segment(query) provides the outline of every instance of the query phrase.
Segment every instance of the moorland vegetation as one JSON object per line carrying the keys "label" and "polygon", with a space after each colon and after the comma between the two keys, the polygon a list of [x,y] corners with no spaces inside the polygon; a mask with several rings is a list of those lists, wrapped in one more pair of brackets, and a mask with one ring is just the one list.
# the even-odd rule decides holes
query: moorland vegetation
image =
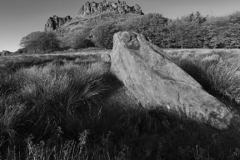
{"label": "moorland vegetation", "polygon": [[[94,46],[108,49],[112,49],[112,35],[119,31],[134,31],[143,34],[153,43],[162,48],[240,48],[239,31],[239,23],[240,13],[238,12],[228,15],[220,17],[207,16],[203,16],[200,12],[192,13],[177,19],[169,19],[158,13],[151,13],[144,15],[135,15],[133,14],[122,16],[113,12],[107,12],[99,15],[87,17],[83,19],[76,18],[70,26],[76,29],[71,29],[62,27],[54,32],[35,32],[31,33],[22,39],[21,42],[23,48],[17,52],[51,52],[55,50],[63,50],[71,48],[78,49],[90,47]],[[80,22],[84,24],[79,26]],[[40,42],[42,43],[36,43],[36,40]]]}
{"label": "moorland vegetation", "polygon": [[[240,159],[240,146],[239,131],[232,128],[220,131],[205,124],[198,123],[183,116],[176,115],[160,109],[145,109],[126,97],[124,87],[109,70],[110,62],[101,62],[97,55],[92,62],[88,61],[89,57],[55,56],[44,56],[32,56],[15,57],[1,57],[0,78],[0,159],[33,159],[37,160],[50,159],[58,160],[77,159],[127,160],[132,159],[167,159],[223,160],[227,159],[231,160]],[[88,18],[92,24],[65,32],[64,28],[54,32],[32,32],[21,40],[23,48],[15,53],[43,53],[69,49],[80,49],[95,46],[101,48],[111,49],[113,44],[112,35],[117,32],[124,30],[137,32],[143,34],[148,40],[162,48],[239,48],[239,38],[238,34],[240,13],[236,13],[221,17],[213,17],[203,16],[198,12],[173,20],[164,17],[160,14],[149,14],[118,19],[115,14],[111,12]],[[233,57],[227,57],[231,54],[224,52],[211,52],[203,57],[199,53],[190,54],[184,58],[174,51],[167,51],[174,62],[200,83],[208,92],[220,99],[224,100],[225,104],[238,109],[240,96],[239,81],[239,62]],[[217,58],[203,61],[203,59],[217,54]],[[95,18],[105,20],[97,24]]]}
{"label": "moorland vegetation", "polygon": [[[232,128],[220,131],[213,128],[207,125],[196,122],[185,117],[170,113],[160,109],[145,109],[134,103],[123,94],[113,93],[113,90],[120,92],[124,90],[122,85],[109,70],[110,64],[98,61],[92,62],[82,62],[73,58],[69,59],[65,57],[58,60],[55,58],[52,62],[39,60],[35,60],[35,65],[31,66],[23,61],[19,64],[10,68],[1,68],[0,95],[0,132],[1,159],[64,159],[113,159],[117,160],[142,159],[193,159],[197,160],[216,159],[228,159],[233,160],[239,158],[240,154],[239,147],[240,147],[239,132]],[[203,84],[208,84],[212,85],[212,78],[218,81],[219,75],[215,74],[216,68],[221,67],[232,74],[220,75],[227,79],[231,79],[235,73],[236,68],[225,65],[219,66],[223,63],[218,62],[210,64],[202,62],[200,66],[198,63],[187,63],[198,67],[194,72],[203,73],[201,76],[206,76],[206,80]],[[183,60],[175,58],[175,61],[180,63],[184,69]],[[235,87],[234,81],[230,81],[231,87]],[[217,88],[224,90],[221,84]],[[190,58],[186,60],[193,62]],[[215,92],[214,84],[213,89]]]}

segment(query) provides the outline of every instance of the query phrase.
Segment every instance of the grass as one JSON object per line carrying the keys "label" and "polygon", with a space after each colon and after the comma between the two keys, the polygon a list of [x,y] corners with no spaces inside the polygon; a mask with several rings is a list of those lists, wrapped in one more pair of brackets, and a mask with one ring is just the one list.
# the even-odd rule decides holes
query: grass
{"label": "grass", "polygon": [[174,53],[174,59],[177,64],[195,79],[202,85],[205,90],[216,96],[219,96],[224,99],[224,98],[236,104],[236,106],[240,104],[240,89],[239,74],[240,68],[239,61],[236,55],[230,52],[230,53],[222,51],[216,51],[208,52],[208,54],[201,54],[201,50],[199,54],[195,52],[186,56],[178,55],[178,53]]}
{"label": "grass", "polygon": [[[173,160],[180,159],[186,160],[190,159],[197,160],[226,160],[224,159],[234,160],[240,158],[240,142],[239,131],[232,127],[227,130],[219,131],[205,124],[200,124],[184,117],[161,110],[161,107],[154,109],[145,109],[133,103],[124,91],[124,86],[109,71],[109,63],[99,62],[83,62],[72,59],[52,62],[36,63],[30,65],[23,63],[16,63],[9,69],[5,68],[0,70],[0,116],[0,159],[33,159],[37,160],[50,159],[59,160],[74,159],[127,160],[144,159],[148,160],[159,159]],[[216,65],[223,66],[222,62],[208,62],[205,66],[188,61],[181,61],[181,66],[186,69],[188,65],[194,65],[199,74],[204,72],[203,81],[212,85],[210,75],[216,78],[218,76],[228,78],[223,69],[217,69]],[[233,66],[231,70],[226,64],[227,68],[232,71],[231,74],[236,73]],[[225,83],[233,82],[230,77]],[[200,75],[196,74],[201,78],[203,74]],[[220,81],[217,83],[224,83]]]}
{"label": "grass", "polygon": [[[75,64],[67,64],[63,66],[58,66],[51,64],[43,67],[35,67],[21,69],[9,77],[7,77],[8,80],[1,84],[2,88],[7,88],[7,86],[11,86],[13,88],[3,90],[2,93],[8,106],[13,106],[11,112],[6,115],[8,119],[13,119],[19,116],[18,120],[22,122],[21,127],[28,127],[28,125],[37,125],[40,129],[44,127],[44,131],[38,132],[44,135],[42,132],[48,132],[48,130],[55,130],[57,126],[48,126],[49,122],[58,124],[61,123],[66,123],[66,118],[69,123],[72,117],[76,117],[81,115],[76,115],[72,108],[77,108],[93,102],[97,100],[99,95],[106,87],[102,83],[102,68],[93,65],[82,67]],[[24,111],[24,116],[21,116],[21,112],[15,115],[15,112],[18,112],[18,108]],[[40,117],[35,118],[35,115],[43,115]],[[18,129],[18,123],[13,125]],[[30,119],[34,122],[26,122]],[[20,128],[17,130],[24,130],[24,128]],[[10,114],[14,115],[13,117],[9,117]],[[66,127],[72,124],[65,124]],[[6,92],[13,93],[11,94],[6,94]],[[23,110],[29,110],[27,113]],[[23,126],[28,123],[31,123],[26,126]],[[95,70],[91,70],[92,66]],[[12,85],[13,81],[16,84]]]}
{"label": "grass", "polygon": [[199,64],[198,64],[203,73],[204,78],[210,83],[211,89],[216,91],[220,94],[224,96],[230,98],[228,99],[235,102],[240,105],[240,88],[239,73],[240,69],[239,60],[231,60],[230,62],[226,62],[222,61],[221,62],[209,63],[203,62]]}

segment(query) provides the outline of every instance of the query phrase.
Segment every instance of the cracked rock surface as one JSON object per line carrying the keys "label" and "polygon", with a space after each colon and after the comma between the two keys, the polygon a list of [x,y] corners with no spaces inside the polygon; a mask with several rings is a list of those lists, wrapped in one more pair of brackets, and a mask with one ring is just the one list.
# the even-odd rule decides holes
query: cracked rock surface
{"label": "cracked rock surface", "polygon": [[124,32],[119,32],[114,35],[114,46],[112,52],[110,53],[111,59],[111,70],[135,97],[142,106],[146,108],[157,107],[161,107],[167,110],[183,114],[190,118],[201,122],[208,123],[214,127],[220,129],[225,129],[229,126],[234,115],[232,111],[224,104],[202,89],[201,85],[174,63],[170,59],[161,49],[146,40],[143,36],[136,33]]}

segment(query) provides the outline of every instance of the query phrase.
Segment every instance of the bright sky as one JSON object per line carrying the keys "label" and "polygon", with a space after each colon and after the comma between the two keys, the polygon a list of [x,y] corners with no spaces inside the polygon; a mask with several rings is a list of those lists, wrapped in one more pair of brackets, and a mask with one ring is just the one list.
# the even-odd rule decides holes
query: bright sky
{"label": "bright sky", "polygon": [[[81,7],[88,0],[0,0],[0,51],[4,50],[15,51],[21,47],[19,45],[21,38],[34,31],[44,31],[44,26],[50,16],[56,15],[61,17],[69,15],[74,18],[78,12]],[[226,15],[232,13],[236,11],[240,11],[240,0],[125,0],[129,6],[130,5],[139,4],[142,8],[144,13],[157,12],[163,14],[163,16],[170,18],[174,18],[189,14],[193,12],[199,11],[204,15],[210,15],[219,16]],[[99,2],[103,0],[93,0],[96,2]],[[116,2],[118,0],[112,0]]]}

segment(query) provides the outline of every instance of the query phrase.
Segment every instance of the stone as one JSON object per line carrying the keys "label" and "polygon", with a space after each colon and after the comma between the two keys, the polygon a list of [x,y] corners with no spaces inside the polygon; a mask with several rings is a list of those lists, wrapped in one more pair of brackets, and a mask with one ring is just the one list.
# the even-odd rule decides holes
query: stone
{"label": "stone", "polygon": [[52,17],[50,17],[45,25],[45,31],[53,31],[59,28],[66,23],[72,20],[73,19],[69,16],[63,17],[59,17],[55,15]]}
{"label": "stone", "polygon": [[104,7],[102,3],[99,3],[98,8],[98,13],[102,13],[103,11],[103,7]]}
{"label": "stone", "polygon": [[94,2],[92,2],[91,5],[91,12],[94,13],[94,12],[98,12],[98,7],[97,9],[98,4]]}
{"label": "stone", "polygon": [[141,14],[142,11],[140,6],[137,4],[134,6],[134,13],[139,14]]}
{"label": "stone", "polygon": [[144,36],[136,33],[124,32],[119,32],[114,35],[114,44],[112,52],[110,53],[111,59],[111,71],[124,85],[132,94],[138,102],[141,105],[146,108],[160,108],[170,112],[181,114],[199,122],[207,123],[216,128],[221,129],[227,129],[231,123],[235,114],[235,111],[231,110],[224,104],[205,91],[199,83],[174,63],[171,60],[160,48],[146,40]]}
{"label": "stone", "polygon": [[80,17],[84,17],[88,15],[95,14],[99,14],[103,12],[116,12],[120,14],[134,13],[138,14],[143,15],[143,13],[141,7],[137,4],[134,6],[128,6],[125,1],[119,1],[116,3],[111,1],[103,0],[103,1],[98,3],[96,2],[86,2],[81,8],[78,13],[79,18]]}

